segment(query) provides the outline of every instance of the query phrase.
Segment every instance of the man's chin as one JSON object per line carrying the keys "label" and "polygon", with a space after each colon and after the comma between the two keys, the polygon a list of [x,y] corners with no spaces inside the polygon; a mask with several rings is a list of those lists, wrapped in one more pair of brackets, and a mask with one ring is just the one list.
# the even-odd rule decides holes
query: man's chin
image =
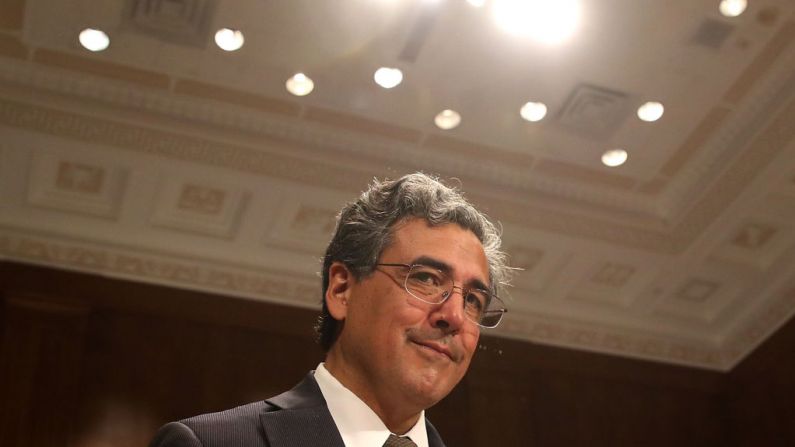
{"label": "man's chin", "polygon": [[430,407],[448,395],[458,381],[451,382],[456,373],[443,368],[441,369],[430,367],[416,369],[410,372],[412,376],[409,380],[411,391],[416,401],[422,402],[424,408]]}

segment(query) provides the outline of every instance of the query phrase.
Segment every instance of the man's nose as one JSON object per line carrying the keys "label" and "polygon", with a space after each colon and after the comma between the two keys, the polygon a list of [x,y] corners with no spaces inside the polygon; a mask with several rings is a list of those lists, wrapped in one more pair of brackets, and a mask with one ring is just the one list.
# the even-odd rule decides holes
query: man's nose
{"label": "man's nose", "polygon": [[464,307],[463,288],[457,286],[453,286],[447,297],[447,299],[433,310],[431,316],[431,322],[432,326],[445,330],[447,332],[457,332],[466,321]]}

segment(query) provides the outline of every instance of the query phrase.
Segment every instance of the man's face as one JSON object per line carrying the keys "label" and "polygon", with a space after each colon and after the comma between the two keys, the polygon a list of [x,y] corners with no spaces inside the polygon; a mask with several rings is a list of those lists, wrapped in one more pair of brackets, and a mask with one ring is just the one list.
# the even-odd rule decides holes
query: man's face
{"label": "man's face", "polygon": [[[393,399],[392,405],[402,404],[422,409],[431,406],[446,396],[465,374],[479,340],[479,327],[464,316],[463,299],[458,288],[443,304],[429,304],[412,297],[403,287],[403,268],[377,267],[375,272],[360,281],[351,278],[344,310],[344,327],[332,351],[337,358],[335,376],[366,401],[373,399],[377,402]],[[488,265],[481,243],[473,233],[454,224],[431,227],[423,219],[411,219],[398,224],[393,229],[393,242],[381,255],[379,263],[415,264],[423,260],[445,266],[457,286],[470,286],[474,284],[489,284]]]}

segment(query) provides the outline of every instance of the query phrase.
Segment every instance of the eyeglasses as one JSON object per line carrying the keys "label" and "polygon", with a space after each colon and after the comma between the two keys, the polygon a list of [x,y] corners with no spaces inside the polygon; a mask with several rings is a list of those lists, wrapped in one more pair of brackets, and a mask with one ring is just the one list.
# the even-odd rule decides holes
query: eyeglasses
{"label": "eyeglasses", "polygon": [[465,288],[455,285],[451,276],[447,273],[436,268],[421,264],[410,265],[406,264],[380,263],[375,266],[388,267],[399,267],[403,269],[402,275],[404,275],[403,286],[410,295],[428,304],[440,304],[446,301],[452,294],[454,289],[459,289],[464,299],[464,312],[467,319],[484,328],[493,328],[497,326],[507,311],[501,299],[487,290],[476,288]]}

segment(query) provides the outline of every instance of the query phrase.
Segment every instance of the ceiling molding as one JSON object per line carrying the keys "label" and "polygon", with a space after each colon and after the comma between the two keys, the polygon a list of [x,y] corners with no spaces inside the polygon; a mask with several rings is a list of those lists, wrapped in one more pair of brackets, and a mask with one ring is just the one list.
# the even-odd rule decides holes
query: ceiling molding
{"label": "ceiling molding", "polygon": [[[68,0],[56,7],[43,0],[24,0],[25,21],[0,24],[0,187],[0,258],[316,309],[318,256],[332,233],[336,212],[374,178],[394,178],[417,170],[441,176],[503,227],[503,242],[512,264],[523,269],[506,295],[512,313],[495,334],[533,342],[718,370],[730,369],[795,313],[795,42],[795,5],[788,0],[767,0],[766,15],[751,13],[715,29],[716,6],[693,2],[620,8],[609,19],[597,15],[562,47],[542,48],[500,33],[477,9],[453,2],[434,4],[434,21],[413,44],[412,62],[394,60],[406,77],[395,89],[382,89],[372,81],[372,71],[403,51],[422,6],[345,0],[329,4],[244,1],[222,11],[247,35],[244,48],[226,53],[199,35],[192,46],[138,32],[122,20],[124,1],[91,12]],[[91,53],[80,48],[76,35],[83,27],[96,22],[114,41],[107,51]],[[302,70],[315,81],[315,91],[300,98],[285,92],[285,79]],[[631,112],[646,100],[663,102],[666,114],[656,122],[643,122]],[[526,122],[518,112],[524,101],[543,101],[550,114],[539,122]],[[568,127],[557,121],[576,87],[601,86],[584,93]],[[432,117],[450,107],[464,117],[456,129],[437,130]],[[614,147],[628,150],[627,163],[610,168],[600,164],[600,155]],[[712,23],[715,35],[698,35],[705,23]],[[630,36],[632,28],[650,32]]]}
{"label": "ceiling molding", "polygon": [[[320,283],[316,276],[297,276],[291,273],[254,266],[249,267],[220,264],[216,261],[188,258],[178,255],[74,239],[65,239],[59,235],[47,235],[15,228],[0,227],[0,256],[8,260],[172,287],[184,288],[319,310]],[[691,340],[673,340],[669,337],[579,322],[568,321],[520,312],[512,312],[502,325],[495,331],[495,335],[526,341],[648,360],[723,371],[728,371],[795,313],[795,288],[791,288],[767,305],[724,346]]]}

